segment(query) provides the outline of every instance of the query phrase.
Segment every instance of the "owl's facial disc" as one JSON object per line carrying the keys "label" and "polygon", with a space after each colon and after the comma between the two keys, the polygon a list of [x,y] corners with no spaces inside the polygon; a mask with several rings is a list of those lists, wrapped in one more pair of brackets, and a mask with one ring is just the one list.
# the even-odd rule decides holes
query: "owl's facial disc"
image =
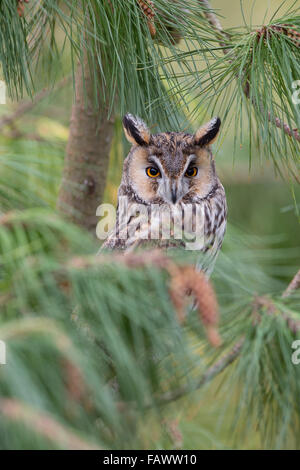
{"label": "owl's facial disc", "polygon": [[147,204],[156,203],[161,204],[165,203],[173,205],[181,201],[185,203],[194,202],[207,195],[215,183],[216,179],[215,167],[209,146],[217,137],[220,125],[220,118],[214,118],[199,128],[193,135],[182,132],[171,132],[152,134],[144,122],[140,119],[127,113],[123,120],[124,131],[128,141],[133,145],[124,165],[123,182],[137,198]]}
{"label": "owl's facial disc", "polygon": [[203,149],[196,149],[194,153],[188,152],[176,157],[164,154],[153,148],[146,148],[136,147],[132,152],[128,164],[128,182],[133,189],[134,193],[147,204],[155,203],[173,205],[182,202],[193,202],[194,198],[203,197],[209,192],[213,183],[214,176],[214,172],[210,155],[208,151]]}

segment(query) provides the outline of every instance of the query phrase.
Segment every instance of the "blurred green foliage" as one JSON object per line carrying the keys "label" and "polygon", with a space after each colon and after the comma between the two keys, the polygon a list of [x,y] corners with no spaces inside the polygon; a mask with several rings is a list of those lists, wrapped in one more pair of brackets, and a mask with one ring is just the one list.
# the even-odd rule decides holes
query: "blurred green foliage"
{"label": "blurred green foliage", "polygon": [[[8,366],[0,366],[0,398],[13,398],[27,404],[17,410],[22,423],[11,418],[16,410],[6,401],[6,418],[0,422],[0,448],[64,448],[68,447],[149,448],[173,448],[176,444],[163,419],[177,421],[183,436],[179,446],[189,448],[299,448],[299,367],[291,364],[291,342],[295,337],[284,320],[285,314],[299,321],[299,294],[283,301],[281,294],[300,266],[299,211],[300,190],[275,174],[269,161],[254,157],[249,170],[249,136],[244,135],[243,147],[237,148],[233,121],[215,149],[217,170],[227,193],[229,229],[212,279],[220,302],[223,345],[219,352],[209,347],[198,317],[193,312],[183,327],[178,324],[168,294],[167,274],[162,270],[144,268],[137,271],[111,263],[82,269],[71,263],[78,255],[94,257],[99,243],[55,215],[56,200],[62,172],[72,98],[71,85],[56,90],[13,124],[4,128],[0,138],[0,221],[1,259],[0,288],[0,338],[8,343]],[[197,378],[245,333],[245,350],[240,360],[206,386],[165,407],[160,406],[157,396],[186,383],[192,391]],[[115,203],[124,158],[128,150],[118,117],[116,121],[105,201]],[[269,315],[267,309],[259,308],[260,322],[258,326],[253,323],[253,301],[257,295],[270,295],[276,307],[274,315]],[[51,79],[62,71],[67,74],[73,70],[70,50],[66,46],[63,61],[52,60]],[[261,23],[267,4],[272,12],[280,2],[252,2],[253,24]],[[243,24],[243,18],[237,1],[231,1],[231,16],[223,21],[226,27]],[[12,111],[17,105],[11,101],[0,107],[0,118]],[[35,73],[41,88],[46,84],[42,63]],[[48,65],[49,49],[45,48],[42,59]],[[250,15],[250,6],[243,1],[246,17]],[[46,435],[40,430],[48,427],[54,432]],[[214,6],[224,8],[223,2],[215,2]],[[85,390],[81,398],[80,390],[84,383]]]}

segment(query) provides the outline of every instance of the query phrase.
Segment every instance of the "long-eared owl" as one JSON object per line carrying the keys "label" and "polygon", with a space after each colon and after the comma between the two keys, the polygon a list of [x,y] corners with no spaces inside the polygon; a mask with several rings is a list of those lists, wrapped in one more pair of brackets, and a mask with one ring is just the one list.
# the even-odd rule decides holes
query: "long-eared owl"
{"label": "long-eared owl", "polygon": [[132,250],[135,246],[183,247],[197,252],[196,265],[209,275],[213,268],[216,257],[221,247],[225,233],[227,212],[225,191],[217,175],[210,145],[217,137],[221,122],[219,118],[214,118],[202,126],[193,134],[182,132],[170,132],[151,134],[144,121],[127,113],[123,120],[124,131],[127,139],[133,146],[124,162],[122,178],[118,193],[118,203],[116,225],[101,247],[112,249]]}

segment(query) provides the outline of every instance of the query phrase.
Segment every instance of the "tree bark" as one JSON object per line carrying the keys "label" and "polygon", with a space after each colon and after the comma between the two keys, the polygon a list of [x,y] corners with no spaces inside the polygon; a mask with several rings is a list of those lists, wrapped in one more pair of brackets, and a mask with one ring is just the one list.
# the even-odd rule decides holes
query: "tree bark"
{"label": "tree bark", "polygon": [[99,106],[96,110],[95,99],[95,93],[93,85],[93,80],[90,76],[87,58],[85,58],[84,65],[78,64],[75,80],[75,101],[72,107],[69,138],[67,146],[62,181],[59,193],[57,206],[59,211],[68,217],[71,221],[88,230],[95,233],[97,221],[96,210],[102,199],[106,183],[110,149],[113,136],[113,119],[107,120],[107,106],[99,96],[98,98]]}

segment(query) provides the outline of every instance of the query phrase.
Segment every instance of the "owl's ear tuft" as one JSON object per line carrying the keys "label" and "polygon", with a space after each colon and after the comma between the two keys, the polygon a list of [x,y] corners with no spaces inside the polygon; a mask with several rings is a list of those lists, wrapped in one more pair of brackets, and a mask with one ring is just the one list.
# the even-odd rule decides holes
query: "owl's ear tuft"
{"label": "owl's ear tuft", "polygon": [[199,128],[196,132],[194,136],[194,139],[195,145],[198,145],[202,147],[210,144],[214,142],[219,132],[221,121],[219,117],[215,117],[205,124]]}
{"label": "owl's ear tuft", "polygon": [[128,141],[134,145],[138,145],[143,146],[148,145],[150,141],[150,132],[143,120],[128,113],[123,117],[123,126],[125,135]]}

